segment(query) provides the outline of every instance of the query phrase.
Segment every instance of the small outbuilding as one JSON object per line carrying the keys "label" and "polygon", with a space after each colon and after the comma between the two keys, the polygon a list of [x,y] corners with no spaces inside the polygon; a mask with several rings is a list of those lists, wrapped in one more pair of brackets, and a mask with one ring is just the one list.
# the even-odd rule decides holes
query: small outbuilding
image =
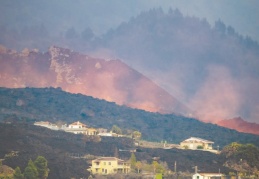
{"label": "small outbuilding", "polygon": [[223,178],[223,174],[219,173],[195,173],[192,178],[193,179],[221,179],[222,176]]}

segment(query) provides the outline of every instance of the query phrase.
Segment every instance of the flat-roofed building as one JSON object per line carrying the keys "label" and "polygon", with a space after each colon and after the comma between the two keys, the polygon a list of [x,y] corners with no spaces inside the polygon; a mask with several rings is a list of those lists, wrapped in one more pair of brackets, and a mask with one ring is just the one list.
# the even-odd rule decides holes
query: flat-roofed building
{"label": "flat-roofed building", "polygon": [[192,178],[193,179],[221,179],[223,176],[223,174],[219,173],[195,173]]}

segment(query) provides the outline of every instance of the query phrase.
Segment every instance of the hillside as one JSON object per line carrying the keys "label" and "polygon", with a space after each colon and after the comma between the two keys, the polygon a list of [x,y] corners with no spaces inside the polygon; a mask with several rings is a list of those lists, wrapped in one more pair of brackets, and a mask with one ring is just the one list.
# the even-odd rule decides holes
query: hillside
{"label": "hillside", "polygon": [[26,88],[16,89],[0,88],[0,106],[1,110],[0,119],[2,121],[24,122],[45,121],[55,122],[62,121],[68,123],[80,120],[88,125],[95,127],[101,127],[110,129],[114,124],[125,130],[138,130],[142,132],[143,139],[153,141],[157,141],[166,140],[170,143],[174,143],[178,144],[182,141],[192,136],[207,139],[215,142],[214,147],[218,145],[222,148],[224,146],[232,142],[247,143],[252,143],[258,146],[259,144],[259,136],[237,132],[237,131],[217,126],[217,125],[201,122],[195,119],[172,114],[164,115],[157,113],[152,113],[141,110],[129,108],[130,107],[116,105],[115,103],[109,102],[80,94],[73,94],[62,91],[60,88]]}
{"label": "hillside", "polygon": [[185,16],[177,9],[170,9],[167,13],[160,8],[156,8],[142,13],[108,32],[93,45],[91,47],[88,52],[104,49],[139,71],[144,74],[193,110],[193,115],[205,121],[215,122],[225,119],[229,119],[236,116],[240,116],[247,121],[254,122],[258,122],[258,109],[257,109],[259,98],[258,94],[259,88],[258,82],[259,76],[258,70],[259,68],[259,46],[257,42],[250,38],[237,33],[234,28],[219,20],[212,26],[204,19],[189,16]]}
{"label": "hillside", "polygon": [[[66,49],[58,47],[50,47],[48,52],[44,53],[34,50],[25,49],[20,53],[13,50],[7,49],[2,45],[0,48],[0,60],[1,64],[0,69],[0,86],[13,88],[26,87],[48,87],[50,86],[59,87],[68,92],[75,93],[79,93],[110,101],[122,105],[154,112],[182,114],[188,116],[192,111],[173,97],[166,91],[143,75],[119,60],[115,60],[95,58]],[[232,128],[241,132],[258,134],[248,127],[244,128],[243,126],[252,126],[244,121],[247,125],[242,125],[238,127]],[[221,126],[230,127],[226,123],[220,123]],[[203,108],[200,109],[202,112]]]}
{"label": "hillside", "polygon": [[[77,135],[48,129],[25,124],[6,124],[0,123],[0,158],[5,158],[3,164],[14,168],[20,165],[22,172],[26,166],[29,159],[34,159],[39,155],[45,156],[48,161],[48,164],[50,171],[48,179],[64,179],[73,177],[77,178],[88,177],[90,172],[85,171],[94,156],[114,156],[115,148],[123,149],[134,148],[133,143],[131,139],[123,138],[107,138],[103,137],[100,142],[89,141],[85,143],[81,135]],[[217,172],[220,167],[222,172],[228,173],[230,170],[222,166],[225,160],[221,156],[208,152],[174,149],[170,150],[158,149],[144,149],[143,147],[142,152],[135,153],[137,160],[151,162],[153,157],[160,157],[160,161],[166,162],[171,170],[173,171],[174,161],[177,161],[177,170],[183,172],[189,172],[193,173],[193,166],[198,165],[202,171],[212,171]],[[129,159],[131,154],[128,152],[120,152],[119,157],[126,160]],[[83,159],[74,158],[70,156],[79,156],[87,155],[89,157]],[[18,155],[7,155],[15,151]]]}
{"label": "hillside", "polygon": [[28,87],[60,87],[66,91],[72,93],[79,93],[117,103],[118,104],[155,112],[170,113],[178,113],[183,114],[188,113],[189,109],[182,104],[167,92],[143,75],[119,60],[104,59],[96,58],[81,54],[68,49],[53,46],[49,48],[48,52],[42,53],[35,50],[24,49],[20,54],[1,46],[0,51],[0,86],[3,87],[15,88]]}
{"label": "hillside", "polygon": [[241,132],[245,132],[250,131],[250,133],[256,134],[259,135],[259,124],[255,123],[249,123],[243,120],[243,119],[239,117],[237,118],[222,120],[216,123],[220,126],[223,126],[228,128],[237,130]]}
{"label": "hillside", "polygon": [[[89,172],[86,171],[92,158],[91,157],[87,163],[87,159],[77,159],[70,156],[95,155],[97,156],[102,155],[113,156],[114,147],[127,148],[132,146],[132,141],[125,139],[121,140],[120,138],[116,139],[111,138],[103,139],[101,143],[97,143],[89,141],[86,144],[83,139],[82,135],[76,135],[59,131],[54,131],[44,128],[31,125],[17,124],[11,125],[0,123],[0,158],[5,159],[2,163],[13,168],[19,166],[23,172],[29,159],[35,159],[38,155],[42,155],[48,160],[48,164],[50,171],[48,178],[53,179],[79,178],[89,176]],[[7,155],[15,151],[18,155]],[[126,157],[122,155],[121,158]]]}

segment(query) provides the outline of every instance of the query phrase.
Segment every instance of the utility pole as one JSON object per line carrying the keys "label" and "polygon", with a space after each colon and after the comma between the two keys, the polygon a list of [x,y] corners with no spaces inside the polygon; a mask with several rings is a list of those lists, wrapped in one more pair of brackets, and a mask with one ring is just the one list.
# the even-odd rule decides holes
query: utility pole
{"label": "utility pole", "polygon": [[196,166],[194,167],[195,171],[195,174],[198,173],[198,167]]}

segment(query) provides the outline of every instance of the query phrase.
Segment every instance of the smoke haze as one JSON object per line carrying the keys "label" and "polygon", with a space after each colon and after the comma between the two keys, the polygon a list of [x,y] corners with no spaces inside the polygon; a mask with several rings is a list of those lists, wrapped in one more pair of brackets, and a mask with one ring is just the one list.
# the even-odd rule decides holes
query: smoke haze
{"label": "smoke haze", "polygon": [[[68,48],[106,59],[118,59],[145,75],[191,109],[191,115],[206,121],[216,122],[220,120],[240,116],[251,122],[259,122],[259,60],[259,44],[254,40],[259,40],[258,13],[258,1],[254,0],[249,1],[231,0],[227,2],[223,0],[212,2],[201,0],[197,2],[164,0],[159,2],[154,0],[132,1],[124,1],[112,0],[108,2],[99,0],[93,1],[74,1],[66,0],[61,3],[57,1],[26,1],[1,1],[0,12],[0,43],[11,49],[21,50],[25,48],[45,50],[50,46],[55,45]],[[87,91],[89,95],[97,96],[121,104],[131,98],[131,106],[144,108],[153,111],[159,111],[157,106],[152,105],[156,98],[143,92],[149,89],[149,85],[142,81],[136,81],[137,85],[132,87],[139,96],[132,97],[122,86],[115,86],[116,82],[121,79],[112,77],[110,72],[100,72],[104,66],[105,62],[91,64],[99,74],[93,77],[86,71],[77,67],[84,64],[66,61],[70,67],[66,68],[53,60],[48,64],[44,64],[39,58],[35,65],[40,67],[39,75],[33,76],[25,83],[22,79],[26,71],[37,71],[25,63],[23,69],[19,68],[22,62],[14,61],[16,65],[12,66],[1,65],[0,70],[7,69],[12,73],[20,73],[10,83],[7,79],[5,85],[24,86],[33,86],[36,82],[40,86],[50,85],[57,86],[61,85],[65,82],[69,84],[65,89],[74,92],[83,92]],[[51,65],[51,73],[43,76],[44,69]],[[83,82],[76,78],[77,74],[83,75],[87,80]],[[91,90],[92,86],[96,88],[105,88],[105,91]],[[120,73],[127,76],[127,72],[125,68]],[[144,95],[153,102],[140,98]],[[1,74],[4,80],[7,74]],[[57,75],[55,79],[51,79],[53,75]],[[78,86],[70,85],[75,82]]]}
{"label": "smoke haze", "polygon": [[195,109],[195,116],[202,120],[215,123],[220,120],[225,119],[230,119],[234,115],[238,115],[241,105],[241,100],[238,83],[233,78],[229,72],[229,70],[224,67],[220,66],[211,66],[207,69],[208,71],[208,76],[200,87],[197,92],[190,101],[190,105],[192,109]]}

